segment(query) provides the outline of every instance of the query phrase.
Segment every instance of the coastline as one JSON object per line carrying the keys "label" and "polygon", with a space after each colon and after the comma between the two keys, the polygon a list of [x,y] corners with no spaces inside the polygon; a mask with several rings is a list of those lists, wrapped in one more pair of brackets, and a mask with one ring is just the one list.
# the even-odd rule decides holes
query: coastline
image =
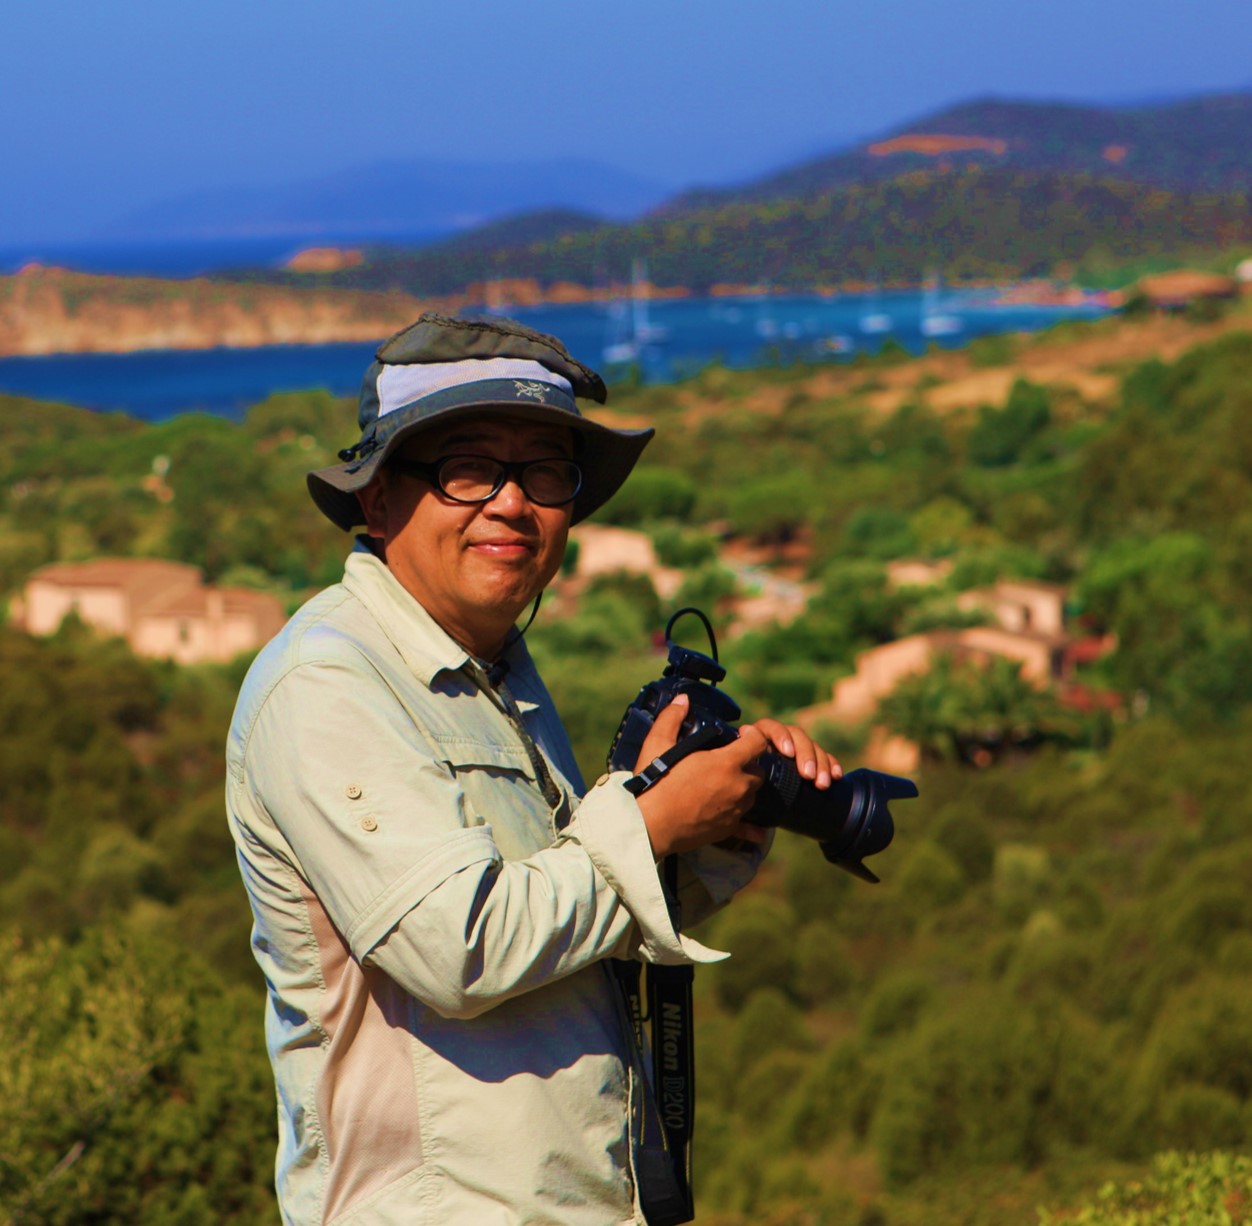
{"label": "coastline", "polygon": [[[654,285],[589,287],[565,281],[544,286],[533,278],[506,279],[468,284],[460,295],[424,299],[399,291],[369,291],[315,286],[291,286],[197,277],[182,280],[86,273],[32,263],[12,275],[0,276],[0,357],[108,354],[364,342],[375,341],[412,321],[423,310],[455,311],[473,305],[504,315],[509,309],[619,302],[633,294],[650,301],[742,298],[763,300],[806,292],[829,300],[877,292],[916,292],[920,285],[868,285],[857,282],[816,285],[805,290],[757,284],[716,283],[700,294],[687,287]],[[993,306],[1119,306],[1120,295],[1098,294],[1058,282],[1035,280],[1011,284],[961,285],[960,290],[985,290]]]}

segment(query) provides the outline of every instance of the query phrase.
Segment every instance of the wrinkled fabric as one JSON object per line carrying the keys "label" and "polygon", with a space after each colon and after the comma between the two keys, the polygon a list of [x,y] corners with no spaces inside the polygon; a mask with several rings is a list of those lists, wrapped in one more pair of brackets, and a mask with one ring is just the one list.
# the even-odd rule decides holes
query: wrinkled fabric
{"label": "wrinkled fabric", "polygon": [[[267,982],[266,1035],[278,1092],[279,1144],[275,1179],[287,1223],[555,1223],[583,1226],[641,1221],[632,1177],[631,1096],[639,1093],[620,1000],[605,958],[622,957],[669,963],[710,961],[722,957],[674,929],[638,805],[622,786],[624,771],[605,777],[585,795],[567,738],[523,644],[508,649],[507,692],[561,795],[549,805],[506,703],[474,682],[471,662],[367,549],[359,548],[348,561],[343,582],[311,600],[256,660],[242,688],[228,742],[227,809],[254,918],[252,948]],[[685,923],[695,922],[748,881],[760,858],[709,848],[685,858],[680,892]]]}

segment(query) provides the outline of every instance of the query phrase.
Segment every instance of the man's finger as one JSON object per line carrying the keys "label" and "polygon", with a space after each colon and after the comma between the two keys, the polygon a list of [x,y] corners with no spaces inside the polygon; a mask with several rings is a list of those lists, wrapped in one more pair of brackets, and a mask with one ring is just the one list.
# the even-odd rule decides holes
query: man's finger
{"label": "man's finger", "polygon": [[789,757],[795,755],[795,744],[789,727],[776,719],[766,717],[754,721],[754,726],[758,728],[776,749],[784,755]]}
{"label": "man's finger", "polygon": [[725,748],[726,753],[732,755],[739,764],[746,766],[771,748],[770,740],[754,725],[747,725],[740,728],[737,739]]}

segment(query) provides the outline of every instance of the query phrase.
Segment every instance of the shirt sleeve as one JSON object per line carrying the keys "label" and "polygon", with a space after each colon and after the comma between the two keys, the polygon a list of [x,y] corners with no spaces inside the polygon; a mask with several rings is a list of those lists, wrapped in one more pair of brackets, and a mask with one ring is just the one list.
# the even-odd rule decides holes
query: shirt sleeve
{"label": "shirt sleeve", "polygon": [[671,962],[710,961],[723,957],[675,931],[659,883],[642,817],[619,772],[590,791],[554,843],[521,860],[503,860],[492,834],[492,821],[508,821],[508,813],[469,812],[454,771],[423,743],[404,704],[377,675],[357,664],[334,659],[303,664],[284,675],[265,700],[250,737],[245,785],[253,790],[251,810],[269,815],[273,831],[255,833],[307,883],[359,961],[370,961],[444,1016],[474,1016],[503,1001],[613,955]]}
{"label": "shirt sleeve", "polygon": [[678,892],[681,909],[681,926],[685,930],[707,918],[725,906],[733,896],[754,878],[772,845],[774,833],[771,829],[763,845],[745,844],[742,850],[715,845],[706,846],[679,856]]}

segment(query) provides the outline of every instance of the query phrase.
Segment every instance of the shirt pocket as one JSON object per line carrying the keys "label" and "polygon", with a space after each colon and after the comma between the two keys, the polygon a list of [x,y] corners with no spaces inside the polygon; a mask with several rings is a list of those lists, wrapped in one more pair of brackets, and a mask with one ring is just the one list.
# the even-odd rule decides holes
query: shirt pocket
{"label": "shirt pocket", "polygon": [[495,844],[505,860],[520,860],[552,844],[555,834],[555,816],[543,795],[533,767],[523,746],[460,739],[441,743],[440,751],[459,784],[463,819],[467,826],[487,825],[491,828]]}

